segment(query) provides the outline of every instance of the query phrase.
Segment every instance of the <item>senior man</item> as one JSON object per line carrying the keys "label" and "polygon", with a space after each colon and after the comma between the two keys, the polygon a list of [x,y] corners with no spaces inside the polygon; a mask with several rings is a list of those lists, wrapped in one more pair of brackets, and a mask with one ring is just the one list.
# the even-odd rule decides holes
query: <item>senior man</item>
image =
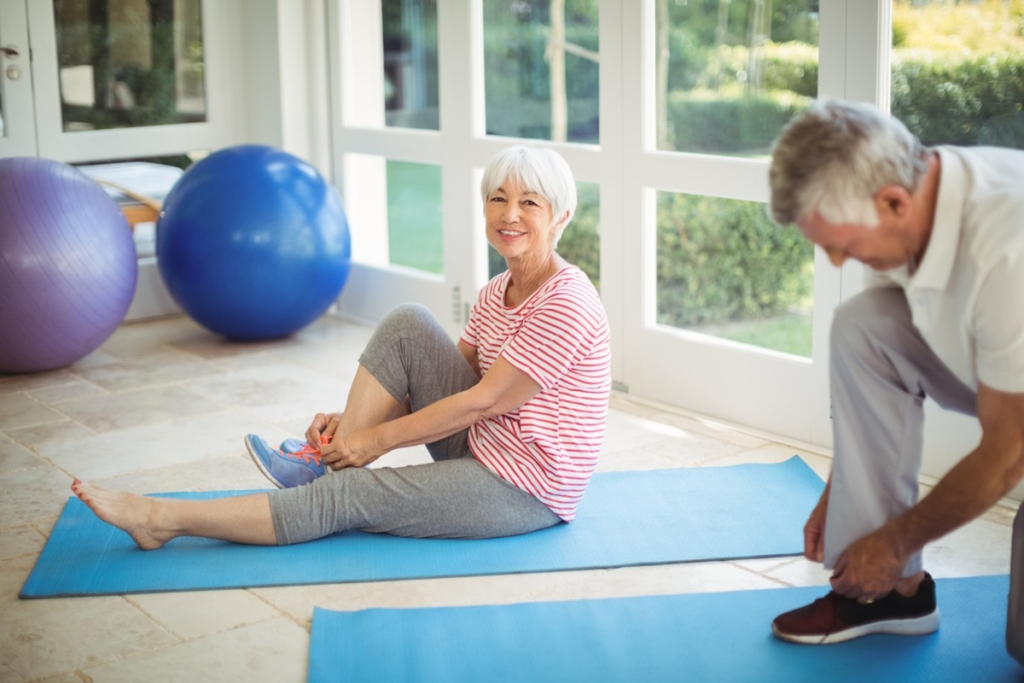
{"label": "senior man", "polygon": [[[934,582],[922,566],[922,547],[975,518],[1003,497],[1024,477],[1024,151],[995,148],[924,147],[899,121],[863,104],[818,100],[784,130],[776,142],[770,171],[772,216],[780,224],[796,223],[806,238],[822,248],[837,267],[850,257],[869,266],[867,289],[837,308],[831,331],[831,387],[835,458],[827,487],[804,528],[805,555],[833,570],[829,595],[777,617],[772,625],[775,635],[788,641],[816,644],[840,642],[872,633],[925,634],[939,628]],[[980,444],[958,462],[922,500],[917,497],[922,448],[923,401],[928,396],[947,409],[977,416],[983,433]],[[1015,526],[1007,647],[1013,656],[1024,663],[1024,556],[1024,522],[1019,514]]]}

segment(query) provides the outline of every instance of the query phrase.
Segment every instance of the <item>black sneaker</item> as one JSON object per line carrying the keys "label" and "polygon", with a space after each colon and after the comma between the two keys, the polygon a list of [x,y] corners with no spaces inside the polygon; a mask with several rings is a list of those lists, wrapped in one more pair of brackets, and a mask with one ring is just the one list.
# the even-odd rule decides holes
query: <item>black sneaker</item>
{"label": "black sneaker", "polygon": [[906,597],[894,590],[884,597],[867,604],[832,592],[808,605],[778,616],[771,625],[775,636],[786,641],[807,644],[829,644],[841,642],[876,633],[907,635],[924,635],[938,630],[940,618],[935,596],[935,581],[927,572],[914,597]]}

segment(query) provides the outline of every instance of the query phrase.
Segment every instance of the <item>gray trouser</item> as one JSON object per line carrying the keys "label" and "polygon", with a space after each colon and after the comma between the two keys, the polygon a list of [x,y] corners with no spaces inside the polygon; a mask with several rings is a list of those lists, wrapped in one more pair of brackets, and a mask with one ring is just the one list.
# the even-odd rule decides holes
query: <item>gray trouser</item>
{"label": "gray trouser", "polygon": [[[871,533],[916,504],[918,497],[918,476],[921,463],[925,396],[930,397],[945,409],[973,415],[976,411],[976,393],[953,374],[931,349],[912,322],[909,308],[902,288],[868,289],[837,308],[831,330],[831,385],[834,441],[834,456],[825,535],[824,564],[832,569],[849,544]],[[902,576],[911,576],[922,569],[921,553],[909,559]]]}
{"label": "gray trouser", "polygon": [[[976,393],[956,377],[934,353],[912,323],[910,311],[902,288],[870,289],[837,308],[831,332],[831,381],[834,439],[834,460],[826,524],[825,566],[832,569],[842,552],[853,542],[875,530],[916,503],[918,496],[918,476],[921,460],[924,397],[930,397],[944,408],[971,415],[976,415]],[[1024,665],[1024,517],[1019,511],[1014,526],[1006,641],[1008,652]],[[909,576],[923,569],[920,552],[908,561],[902,576]]]}
{"label": "gray trouser", "polygon": [[[506,482],[479,463],[468,448],[468,429],[427,445],[434,463],[395,468],[348,468],[326,474],[306,486],[270,492],[271,512],[279,545],[306,541],[351,529],[413,537],[484,538],[522,534],[555,525],[562,520],[534,496]],[[425,307],[409,304],[396,307],[381,321],[359,361],[398,402],[408,397],[413,411],[476,385],[477,376],[448,335]]]}

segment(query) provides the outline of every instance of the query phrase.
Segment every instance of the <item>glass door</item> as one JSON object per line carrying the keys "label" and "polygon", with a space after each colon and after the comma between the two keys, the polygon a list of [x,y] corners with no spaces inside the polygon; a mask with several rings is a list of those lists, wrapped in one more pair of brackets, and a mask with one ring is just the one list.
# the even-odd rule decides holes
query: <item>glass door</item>
{"label": "glass door", "polygon": [[228,49],[230,19],[226,4],[199,0],[39,0],[28,3],[34,62],[34,80],[40,155],[73,163],[77,162],[176,155],[191,151],[216,149],[231,140],[231,102]]}
{"label": "glass door", "polygon": [[844,95],[842,79],[828,79],[829,65],[844,60],[843,41],[825,40],[847,9],[816,0],[742,0],[681,3],[651,0],[627,16],[626,52],[643,76],[626,92],[626,135],[626,214],[639,216],[640,238],[627,245],[627,309],[625,321],[625,381],[629,392],[792,439],[824,445],[830,443],[827,366],[829,321],[841,295],[842,275],[792,227],[775,226],[767,214],[770,145],[783,127],[818,95]]}
{"label": "glass door", "polygon": [[0,0],[0,158],[12,156],[32,156],[36,155],[35,118],[33,106],[32,76],[25,7],[25,0]]}

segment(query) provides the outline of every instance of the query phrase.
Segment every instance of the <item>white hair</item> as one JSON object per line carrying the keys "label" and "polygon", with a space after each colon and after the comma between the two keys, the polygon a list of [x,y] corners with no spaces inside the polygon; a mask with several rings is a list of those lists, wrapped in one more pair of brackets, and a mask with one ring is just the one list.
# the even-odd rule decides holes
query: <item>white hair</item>
{"label": "white hair", "polygon": [[504,150],[495,156],[485,168],[480,188],[485,206],[489,195],[509,180],[523,190],[538,194],[550,203],[553,223],[557,223],[568,212],[556,240],[574,215],[577,205],[577,189],[571,169],[563,157],[551,149],[536,147],[514,146]]}
{"label": "white hair", "polygon": [[781,224],[793,223],[816,211],[829,223],[847,223],[871,227],[877,226],[879,221],[874,199],[879,190],[895,184],[913,193],[927,169],[927,150],[900,121],[864,104],[834,100],[818,100],[786,127],[775,143],[770,171],[771,197],[770,211],[775,221]]}

